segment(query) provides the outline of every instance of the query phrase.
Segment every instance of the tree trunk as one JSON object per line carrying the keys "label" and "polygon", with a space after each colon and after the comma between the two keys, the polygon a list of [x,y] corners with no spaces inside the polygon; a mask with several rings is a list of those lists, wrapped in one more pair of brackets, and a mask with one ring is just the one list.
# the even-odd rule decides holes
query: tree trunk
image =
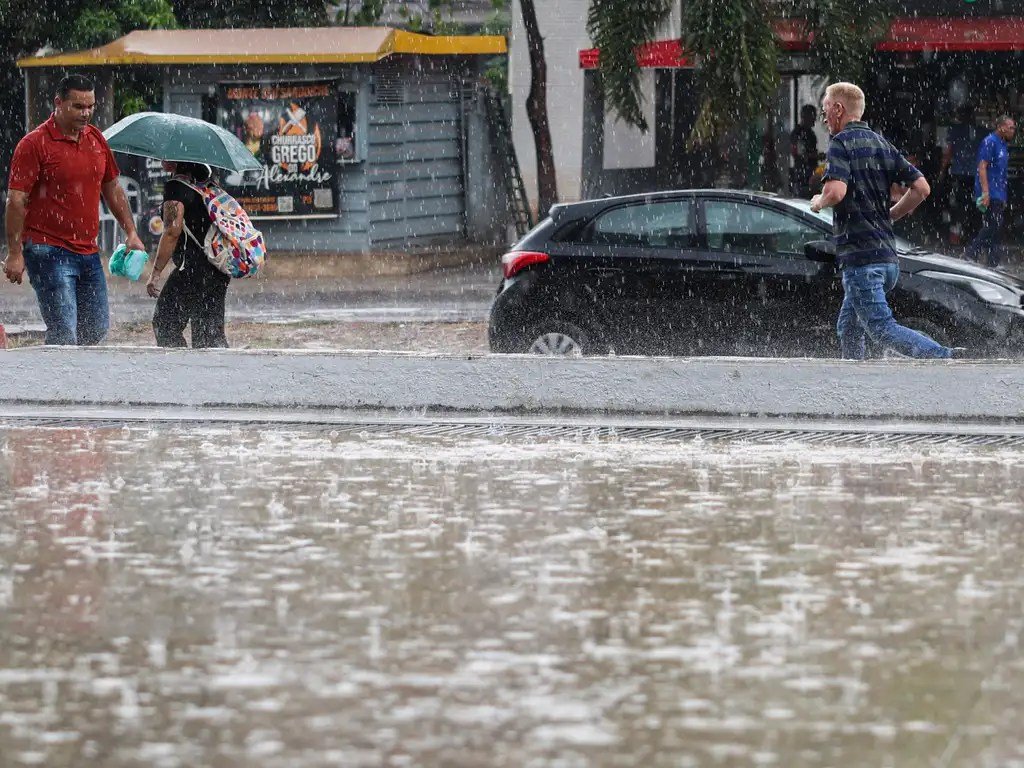
{"label": "tree trunk", "polygon": [[534,0],[520,0],[530,60],[531,84],[526,104],[527,112],[534,138],[537,168],[538,190],[538,217],[544,217],[552,205],[558,201],[557,185],[551,135],[547,109],[546,94],[547,77],[543,43],[536,16]]}

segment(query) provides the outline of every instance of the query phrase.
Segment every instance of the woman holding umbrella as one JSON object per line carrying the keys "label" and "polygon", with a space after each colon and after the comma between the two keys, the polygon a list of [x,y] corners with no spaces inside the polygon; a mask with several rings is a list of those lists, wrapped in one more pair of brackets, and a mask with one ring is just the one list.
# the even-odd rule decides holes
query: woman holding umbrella
{"label": "woman holding umbrella", "polygon": [[[161,159],[165,169],[175,175],[165,185],[162,217],[164,228],[147,288],[149,295],[158,299],[153,321],[157,344],[166,347],[186,347],[183,333],[186,325],[191,324],[192,347],[228,347],[224,330],[225,298],[229,276],[212,264],[202,246],[212,222],[207,206],[197,188],[212,178],[211,166],[240,173],[262,170],[263,166],[236,136],[221,127],[191,117],[165,113],[143,112],[128,116],[103,132],[112,150]],[[173,260],[177,267],[160,290],[156,281],[168,262]],[[261,249],[259,263],[266,252]]]}
{"label": "woman holding umbrella", "polygon": [[[162,217],[164,228],[158,245],[156,259],[146,287],[149,295],[157,299],[153,322],[157,345],[161,347],[186,347],[183,330],[190,323],[192,348],[228,347],[225,331],[225,297],[230,278],[211,263],[201,245],[212,222],[203,199],[193,186],[207,182],[212,176],[210,165],[197,163],[164,161],[164,169],[174,174],[165,184]],[[157,285],[157,280],[168,262],[173,260],[175,268],[161,290]]]}

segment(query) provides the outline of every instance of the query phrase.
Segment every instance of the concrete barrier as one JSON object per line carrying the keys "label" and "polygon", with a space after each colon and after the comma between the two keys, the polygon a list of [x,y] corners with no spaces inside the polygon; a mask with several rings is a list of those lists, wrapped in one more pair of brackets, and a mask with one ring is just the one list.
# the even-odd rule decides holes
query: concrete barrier
{"label": "concrete barrier", "polygon": [[868,361],[732,358],[645,358],[623,357],[567,359],[526,356],[437,356],[399,353],[225,350],[161,350],[150,348],[75,348],[33,347],[0,352],[0,403],[65,403],[79,405],[138,405],[324,408],[447,409],[468,412],[585,412],[684,415],[740,415],[938,419],[1024,419],[1024,365],[1005,361]]}

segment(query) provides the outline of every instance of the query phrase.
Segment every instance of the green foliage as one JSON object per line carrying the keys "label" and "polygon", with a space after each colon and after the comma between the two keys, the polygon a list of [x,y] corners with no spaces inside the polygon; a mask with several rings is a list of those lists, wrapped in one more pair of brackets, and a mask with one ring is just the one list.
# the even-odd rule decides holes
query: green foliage
{"label": "green foliage", "polygon": [[790,0],[781,12],[781,17],[805,20],[811,39],[811,53],[815,60],[815,70],[831,80],[859,81],[876,43],[885,36],[894,13],[893,4],[887,0]]}
{"label": "green foliage", "polygon": [[721,135],[731,127],[751,121],[763,114],[778,87],[778,50],[766,0],[688,0],[683,9],[684,46],[687,51],[698,58],[701,87],[701,100],[696,121],[690,139],[691,144],[704,144]]}
{"label": "green foliage", "polygon": [[100,3],[82,10],[66,39],[66,49],[73,50],[86,49],[103,45],[131,31],[141,29],[172,29],[177,27],[177,22],[170,4],[165,0],[121,0],[115,4]]}
{"label": "green foliage", "polygon": [[635,53],[638,46],[653,39],[671,11],[674,0],[591,0],[586,23],[587,30],[595,46],[600,49],[600,64],[601,82],[606,102],[613,107],[623,120],[645,131],[649,128],[643,116],[639,86],[639,70]]}
{"label": "green foliage", "polygon": [[323,0],[261,0],[257,3],[250,0],[170,0],[179,23],[186,28],[255,28],[278,27],[307,27],[328,26],[331,22]]}
{"label": "green foliage", "polygon": [[[407,1],[398,7],[398,14],[402,21],[401,26],[413,32],[421,32],[430,29],[437,35],[459,34],[463,31],[460,26],[451,20],[452,0],[428,0],[426,17],[421,10],[422,4]],[[335,23],[342,26],[371,26],[379,24],[387,4],[385,0],[334,0],[333,5],[337,8],[334,18]]]}
{"label": "green foliage", "polygon": [[[500,35],[505,36],[507,40],[511,30],[511,17],[507,10],[507,5],[504,0],[492,0],[494,9],[492,15],[480,26],[479,35]],[[486,82],[499,93],[508,93],[508,59],[506,55],[492,57],[487,61],[484,76]]]}
{"label": "green foliage", "polygon": [[44,46],[60,51],[67,51],[93,47],[107,43],[128,32],[139,29],[173,28],[177,26],[171,3],[167,0],[0,0],[0,4],[7,4],[6,12],[0,18],[0,35],[8,42],[7,49],[14,59],[33,52]]}
{"label": "green foliage", "polygon": [[335,23],[342,26],[371,26],[377,23],[384,11],[384,0],[342,0],[337,6],[335,17]]}

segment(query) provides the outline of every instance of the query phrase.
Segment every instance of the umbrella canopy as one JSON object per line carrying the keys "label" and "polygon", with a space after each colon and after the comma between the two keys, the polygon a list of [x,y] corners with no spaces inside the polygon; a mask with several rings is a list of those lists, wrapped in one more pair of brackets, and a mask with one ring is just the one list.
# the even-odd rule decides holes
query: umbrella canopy
{"label": "umbrella canopy", "polygon": [[263,166],[236,136],[220,127],[199,119],[173,114],[150,112],[143,112],[128,116],[108,128],[103,132],[112,150],[163,160],[204,163],[215,167],[239,172],[261,170]]}

